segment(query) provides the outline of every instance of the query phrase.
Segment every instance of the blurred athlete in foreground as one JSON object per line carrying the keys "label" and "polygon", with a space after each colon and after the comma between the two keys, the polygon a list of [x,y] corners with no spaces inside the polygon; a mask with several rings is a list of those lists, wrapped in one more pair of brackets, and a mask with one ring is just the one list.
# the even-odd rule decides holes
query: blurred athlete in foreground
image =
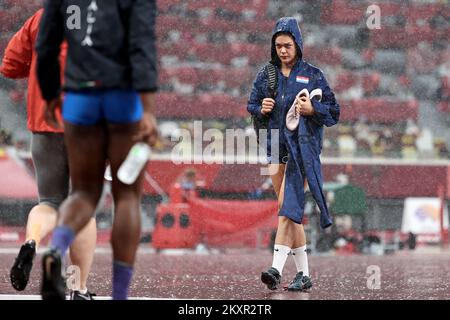
{"label": "blurred athlete in foreground", "polygon": [[[28,128],[32,133],[32,144],[31,151],[38,186],[39,204],[33,207],[29,214],[26,227],[26,241],[22,246],[10,272],[11,285],[18,291],[24,290],[27,286],[35,255],[41,240],[47,236],[55,227],[57,218],[57,209],[69,193],[69,171],[67,155],[64,140],[63,130],[53,128],[44,122],[44,108],[45,102],[42,98],[36,78],[36,69],[37,57],[34,47],[43,10],[39,10],[25,22],[23,26],[11,39],[6,49],[0,71],[5,77],[14,79],[23,78],[28,78],[28,89],[27,106]],[[92,295],[86,288],[87,279],[93,260],[96,241],[96,230],[95,219],[91,218],[81,233],[77,236],[70,249],[71,262],[80,268],[80,286],[70,293],[71,300],[92,300]],[[60,57],[61,65],[64,65],[67,47],[63,43]]]}
{"label": "blurred athlete in foreground", "polygon": [[[61,44],[65,38],[68,43],[68,55],[64,81],[66,92],[62,112],[72,185],[72,192],[60,209],[60,217],[51,241],[52,249],[45,253],[42,260],[43,274],[41,293],[43,299],[64,299],[64,288],[61,273],[61,259],[76,236],[92,217],[102,192],[105,164],[109,159],[112,176],[112,191],[115,207],[115,213],[112,231],[113,269],[113,299],[126,299],[133,272],[133,267],[141,230],[139,209],[143,173],[133,185],[126,185],[117,180],[117,171],[135,142],[144,141],[153,146],[157,138],[157,124],[153,115],[154,93],[157,89],[156,57],[154,27],[156,16],[156,3],[150,0],[114,0],[98,2],[94,0],[46,0],[37,44],[39,85],[46,103],[46,121],[54,126],[59,126],[55,113],[59,106],[60,86],[60,67],[58,60]],[[73,18],[66,12],[74,12]]]}

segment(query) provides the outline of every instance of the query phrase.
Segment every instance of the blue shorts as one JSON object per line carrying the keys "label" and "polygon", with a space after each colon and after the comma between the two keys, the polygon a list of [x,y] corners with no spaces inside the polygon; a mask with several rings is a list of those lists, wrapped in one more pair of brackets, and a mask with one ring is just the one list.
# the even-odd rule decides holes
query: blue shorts
{"label": "blue shorts", "polygon": [[64,99],[62,115],[64,120],[72,124],[79,125],[95,125],[105,120],[109,123],[118,124],[123,124],[136,122],[141,120],[143,112],[143,108],[138,94],[133,90],[123,90],[115,89],[113,90],[102,90],[72,91],[66,92]]}

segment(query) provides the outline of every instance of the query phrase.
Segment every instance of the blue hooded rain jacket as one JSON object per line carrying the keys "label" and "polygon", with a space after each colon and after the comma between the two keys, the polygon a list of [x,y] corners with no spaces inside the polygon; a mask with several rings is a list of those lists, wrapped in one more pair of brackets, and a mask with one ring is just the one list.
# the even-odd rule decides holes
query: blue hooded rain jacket
{"label": "blue hooded rain jacket", "polygon": [[[302,223],[305,201],[304,178],[306,178],[311,192],[320,210],[320,224],[323,229],[332,225],[332,220],[329,213],[322,187],[323,183],[320,158],[323,138],[323,126],[329,127],[338,123],[340,112],[340,107],[321,70],[303,60],[303,42],[299,26],[295,18],[285,17],[278,20],[273,31],[271,54],[273,63],[277,65],[278,79],[278,84],[275,107],[269,118],[269,129],[267,143],[267,154],[269,161],[273,162],[271,146],[271,129],[279,129],[279,152],[282,156],[286,149],[288,153],[285,182],[284,199],[279,215],[287,217],[297,223]],[[286,128],[285,120],[288,111],[294,101],[297,94],[305,88],[310,92],[319,87],[322,91],[322,101],[312,100],[312,104],[315,111],[314,116],[301,116],[299,126],[293,132]],[[280,62],[276,53],[275,44],[275,35],[280,32],[287,32],[292,35],[301,54],[299,59],[291,71],[289,77],[285,77],[280,70]],[[265,117],[261,113],[262,99],[269,96],[267,88],[268,82],[266,73],[263,68],[258,74],[255,80],[248,104],[247,109],[250,113],[260,117]]]}

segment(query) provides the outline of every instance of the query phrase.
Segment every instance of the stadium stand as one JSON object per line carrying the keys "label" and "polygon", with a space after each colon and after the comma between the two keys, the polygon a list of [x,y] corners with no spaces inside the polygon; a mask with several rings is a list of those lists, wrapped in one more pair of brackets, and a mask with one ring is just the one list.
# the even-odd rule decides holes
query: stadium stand
{"label": "stadium stand", "polygon": [[[383,157],[406,158],[416,157],[449,158],[446,137],[431,130],[426,125],[419,126],[421,102],[432,103],[434,112],[450,120],[450,87],[449,83],[450,65],[450,4],[437,1],[379,1],[382,29],[369,30],[365,25],[367,7],[373,3],[366,1],[323,0],[317,1],[226,0],[213,1],[193,0],[160,0],[157,26],[160,79],[160,86],[158,115],[162,124],[175,122],[180,127],[185,121],[204,120],[219,130],[225,130],[227,124],[233,127],[241,126],[251,132],[245,107],[252,82],[258,70],[269,58],[270,33],[275,19],[283,15],[293,15],[299,19],[305,40],[304,49],[307,60],[323,68],[342,106],[342,125],[328,130],[324,144],[324,155],[337,156],[344,154],[356,157]],[[0,0],[0,56],[11,35],[40,5],[40,1],[30,1]],[[15,84],[9,90],[10,97],[17,103],[24,102],[23,85]],[[433,142],[433,151],[419,147],[423,141]],[[357,132],[363,127],[365,134]],[[416,130],[407,131],[414,125]],[[159,152],[168,152],[165,147]]]}

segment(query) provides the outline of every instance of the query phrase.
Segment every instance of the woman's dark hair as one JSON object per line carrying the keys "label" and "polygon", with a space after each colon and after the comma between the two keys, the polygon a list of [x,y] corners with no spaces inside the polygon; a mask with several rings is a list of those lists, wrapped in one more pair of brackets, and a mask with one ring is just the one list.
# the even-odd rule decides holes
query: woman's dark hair
{"label": "woman's dark hair", "polygon": [[271,55],[271,59],[270,63],[280,68],[281,66],[281,62],[277,54],[275,44],[275,40],[278,36],[282,35],[286,35],[291,37],[293,40],[296,48],[297,58],[300,59],[302,58],[302,52],[299,47],[293,34],[289,32],[285,31],[282,31],[275,33],[272,38]]}

